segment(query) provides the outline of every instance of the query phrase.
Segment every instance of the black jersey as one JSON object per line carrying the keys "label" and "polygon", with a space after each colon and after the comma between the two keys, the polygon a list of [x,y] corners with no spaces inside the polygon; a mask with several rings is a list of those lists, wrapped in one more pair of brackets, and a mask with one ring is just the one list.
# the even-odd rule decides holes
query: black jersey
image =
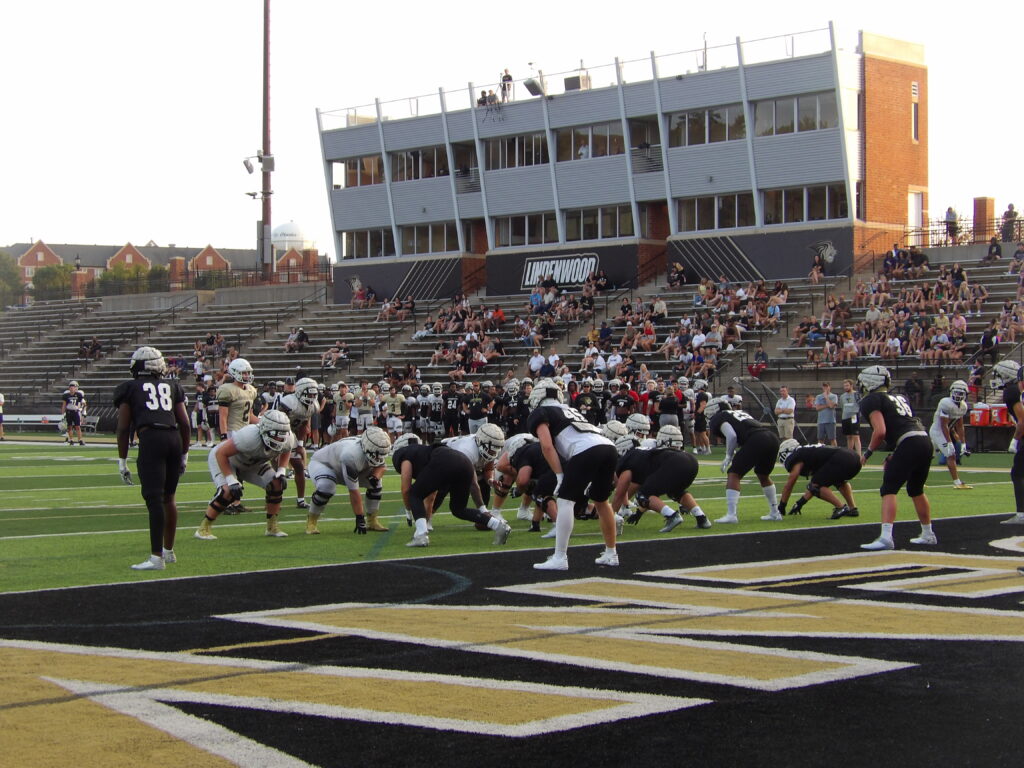
{"label": "black jersey", "polygon": [[488,413],[488,409],[492,401],[491,396],[482,392],[473,392],[468,395],[465,400],[468,410],[468,418],[475,420],[485,419]]}
{"label": "black jersey", "polygon": [[529,413],[529,408],[527,398],[521,391],[513,395],[508,393],[504,400],[504,422],[506,426],[506,431],[522,431]]}
{"label": "black jersey", "polygon": [[632,448],[620,457],[615,472],[620,475],[626,471],[631,471],[631,482],[642,483],[652,471],[651,464],[651,457],[654,451],[638,448]]}
{"label": "black jersey", "polygon": [[677,415],[679,412],[679,402],[674,393],[668,391],[662,398],[659,403],[659,413],[667,415]]}
{"label": "black jersey", "polygon": [[790,472],[797,463],[802,464],[800,476],[810,476],[829,461],[838,456],[847,456],[859,462],[859,456],[853,451],[846,448],[829,446],[821,444],[814,444],[801,447],[791,452],[784,462],[785,469]]}
{"label": "black jersey", "polygon": [[864,420],[870,422],[870,414],[877,411],[882,414],[885,426],[885,446],[887,450],[894,450],[902,437],[906,434],[912,432],[926,433],[922,424],[913,414],[910,406],[905,398],[901,395],[894,395],[887,392],[871,392],[860,401],[860,410]]}
{"label": "black jersey", "polygon": [[443,394],[442,399],[443,415],[448,418],[452,418],[458,415],[462,410],[463,396],[457,392],[448,391]]}
{"label": "black jersey", "polygon": [[631,482],[643,485],[651,475],[665,467],[676,476],[687,477],[686,483],[687,487],[698,472],[698,463],[695,457],[681,451],[667,448],[653,449],[633,448],[620,457],[617,467],[617,475],[627,471],[631,472]]}
{"label": "black jersey", "polygon": [[400,475],[403,462],[408,461],[412,463],[412,477],[415,478],[429,462],[432,454],[434,450],[440,448],[440,446],[431,446],[415,443],[403,447],[393,454],[392,458],[393,466]]}
{"label": "black jersey", "polygon": [[633,412],[636,402],[626,392],[621,392],[610,397],[610,406],[615,416],[621,419]]}
{"label": "black jersey", "polygon": [[549,465],[543,455],[542,447],[536,442],[532,442],[518,451],[515,456],[510,462],[515,469],[519,470],[528,465],[533,470],[532,475],[535,477],[545,472],[550,471]]}
{"label": "black jersey", "polygon": [[731,426],[735,433],[738,445],[744,445],[752,434],[762,431],[771,431],[768,426],[755,420],[750,414],[741,410],[720,410],[711,419],[708,426],[711,434],[725,438],[722,432],[722,426],[727,423]]}
{"label": "black jersey", "polygon": [[553,442],[560,457],[570,458],[595,445],[612,445],[609,441],[601,435],[599,428],[587,421],[579,411],[563,404],[538,406],[530,414],[527,420],[527,430],[536,436],[539,425],[547,424]]}
{"label": "black jersey", "polygon": [[1017,417],[1014,407],[1017,402],[1024,402],[1024,396],[1021,391],[1019,382],[1010,382],[1003,388],[1003,402],[1012,418],[1016,423]]}
{"label": "black jersey", "polygon": [[122,403],[128,403],[132,412],[132,421],[136,430],[149,426],[159,426],[163,428],[176,428],[177,422],[174,411],[177,403],[185,404],[185,395],[178,380],[166,379],[147,375],[121,383],[115,390],[113,400],[115,407],[119,408]]}
{"label": "black jersey", "polygon": [[600,419],[601,413],[601,403],[598,397],[591,392],[583,392],[577,396],[574,404],[576,409],[591,423],[595,425],[601,423]]}
{"label": "black jersey", "polygon": [[80,389],[73,393],[68,390],[62,394],[62,399],[65,404],[66,411],[79,411],[84,409],[85,396]]}

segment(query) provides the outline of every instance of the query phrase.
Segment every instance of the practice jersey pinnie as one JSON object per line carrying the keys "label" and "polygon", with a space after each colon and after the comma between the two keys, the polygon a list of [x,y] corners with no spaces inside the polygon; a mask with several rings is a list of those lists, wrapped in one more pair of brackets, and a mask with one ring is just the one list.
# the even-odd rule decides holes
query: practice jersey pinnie
{"label": "practice jersey pinnie", "polygon": [[1010,382],[1003,388],[1003,402],[1015,423],[1017,420],[1017,416],[1013,406],[1020,402],[1024,402],[1024,394],[1021,393],[1019,382]]}
{"label": "practice jersey pinnie", "polygon": [[[283,449],[275,451],[268,448],[262,438],[258,425],[248,425],[237,431],[231,438],[238,452],[229,458],[232,465],[241,471],[258,468],[268,462],[276,463],[276,459],[285,453],[289,453],[297,446],[294,438],[290,433]],[[220,443],[215,451],[227,443]]]}
{"label": "practice jersey pinnie", "polygon": [[881,413],[885,424],[885,444],[887,450],[894,450],[904,435],[911,432],[925,433],[922,423],[914,416],[910,406],[902,395],[895,395],[885,392],[872,392],[862,399],[860,405],[861,414],[866,421],[870,422],[870,413],[877,411]]}
{"label": "practice jersey pinnie", "polygon": [[482,470],[492,461],[483,457],[480,453],[475,437],[471,435],[447,438],[442,441],[442,445],[456,451],[467,457],[473,465],[476,470]]}
{"label": "practice jersey pinnie", "polygon": [[800,476],[810,476],[829,461],[838,455],[850,454],[854,459],[858,458],[856,453],[845,448],[829,446],[822,444],[813,444],[811,445],[803,446],[791,452],[784,462],[784,466],[787,471],[791,471],[798,464],[802,464]]}
{"label": "practice jersey pinnie", "polygon": [[248,425],[253,402],[257,395],[256,389],[247,383],[241,386],[235,383],[224,383],[217,390],[216,397],[219,406],[228,408],[227,426],[228,432],[234,432]]}
{"label": "practice jersey pinnie", "polygon": [[357,490],[360,486],[360,481],[365,481],[372,473],[372,469],[361,446],[360,437],[354,436],[337,441],[318,450],[311,456],[310,465],[315,462],[326,466],[334,475],[337,480],[343,482],[349,490]]}
{"label": "practice jersey pinnie", "polygon": [[121,383],[115,390],[113,398],[114,405],[119,408],[122,403],[129,404],[132,414],[132,421],[136,430],[145,427],[157,425],[174,429],[178,424],[174,413],[176,403],[185,403],[185,396],[179,381],[146,376]]}
{"label": "practice jersey pinnie", "polygon": [[592,424],[578,411],[563,404],[538,406],[530,414],[527,421],[527,428],[530,433],[536,435],[539,424],[547,424],[556,450],[561,457],[570,458],[596,445],[612,445],[611,441],[604,438],[598,427]]}
{"label": "practice jersey pinnie", "polygon": [[729,424],[735,433],[738,445],[744,445],[752,434],[761,431],[771,431],[768,426],[756,420],[747,412],[740,410],[720,410],[711,419],[708,426],[711,434],[725,438],[721,430],[724,424]]}
{"label": "practice jersey pinnie", "polygon": [[303,404],[293,392],[281,398],[278,405],[278,409],[288,417],[290,422],[292,431],[294,432],[310,419],[317,408],[317,404],[309,405]]}

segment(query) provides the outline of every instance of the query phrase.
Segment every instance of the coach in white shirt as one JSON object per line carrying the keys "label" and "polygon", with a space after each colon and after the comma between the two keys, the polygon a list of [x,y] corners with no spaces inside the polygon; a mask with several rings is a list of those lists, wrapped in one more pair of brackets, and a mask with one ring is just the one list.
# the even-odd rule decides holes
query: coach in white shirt
{"label": "coach in white shirt", "polygon": [[778,434],[782,440],[792,438],[794,433],[796,401],[789,393],[787,386],[781,386],[779,392],[779,397],[775,406],[775,412],[777,419]]}

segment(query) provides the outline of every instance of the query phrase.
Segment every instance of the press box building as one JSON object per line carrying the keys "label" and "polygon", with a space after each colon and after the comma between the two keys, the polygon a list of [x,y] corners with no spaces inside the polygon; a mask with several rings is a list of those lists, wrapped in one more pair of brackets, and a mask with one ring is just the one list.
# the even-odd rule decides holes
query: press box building
{"label": "press box building", "polygon": [[[928,214],[927,74],[921,46],[860,32],[855,49],[841,49],[831,25],[824,30],[673,55],[548,77],[540,73],[515,85],[515,99],[488,105],[472,85],[466,91],[318,114],[323,161],[339,259],[335,271],[336,300],[347,301],[354,280],[372,285],[379,295],[444,296],[485,285],[489,295],[525,292],[543,275],[553,273],[561,286],[575,286],[593,269],[604,269],[614,284],[626,284],[680,261],[702,275],[775,279],[807,274],[814,252],[822,252],[838,273],[902,240],[906,228],[920,226]],[[399,107],[419,113],[402,117]]]}

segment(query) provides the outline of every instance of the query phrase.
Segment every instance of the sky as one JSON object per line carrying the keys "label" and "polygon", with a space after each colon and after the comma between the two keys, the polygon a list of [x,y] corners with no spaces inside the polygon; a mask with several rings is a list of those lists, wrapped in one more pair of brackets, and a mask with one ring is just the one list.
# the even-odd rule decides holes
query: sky
{"label": "sky", "polygon": [[[293,220],[323,253],[335,254],[315,112],[452,90],[448,109],[465,106],[467,84],[493,82],[506,66],[517,79],[529,75],[530,64],[549,73],[646,58],[711,46],[823,28],[833,21],[841,46],[852,47],[859,29],[924,45],[929,74],[930,214],[940,218],[948,204],[970,217],[974,196],[995,197],[997,215],[1011,202],[1024,206],[1019,180],[1024,167],[1017,139],[1024,111],[1017,84],[1022,72],[1018,45],[1012,35],[1024,19],[1024,4],[980,1],[943,12],[938,5],[868,1],[854,3],[732,1],[726,5],[652,1],[635,7],[598,0],[585,4],[484,5],[474,1],[356,3],[333,0],[271,0],[271,146],[276,162],[273,184],[273,225]],[[32,3],[0,2],[0,73],[0,148],[0,247],[18,242],[144,244],[254,248],[260,204],[245,194],[260,189],[259,175],[248,176],[241,161],[261,147],[263,3],[258,0],[177,0],[173,2],[39,0]]]}

